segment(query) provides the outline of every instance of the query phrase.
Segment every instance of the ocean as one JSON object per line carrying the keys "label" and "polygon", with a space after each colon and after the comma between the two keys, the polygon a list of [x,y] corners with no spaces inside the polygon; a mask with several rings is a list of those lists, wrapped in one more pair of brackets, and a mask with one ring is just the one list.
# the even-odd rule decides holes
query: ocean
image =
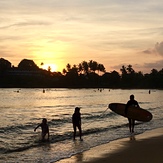
{"label": "ocean", "polygon": [[[46,89],[44,93],[43,89],[18,89],[14,88],[10,89],[7,88],[3,89],[1,87],[0,92],[0,158],[0,162],[13,163],[52,163],[89,149],[102,144],[122,138],[129,137],[128,120],[124,117],[120,116],[108,109],[108,105],[113,102],[124,103],[128,102],[130,94],[134,94],[136,99],[141,107],[149,111],[153,114],[153,119],[149,122],[140,122],[136,121],[135,134],[139,134],[152,129],[158,128],[163,126],[163,90],[150,90],[151,92],[149,95],[149,90],[145,89],[129,89],[125,90],[119,89],[54,89],[56,88]],[[82,126],[83,136],[83,141],[81,141],[77,135],[77,141],[73,141],[73,130],[71,121],[74,110],[76,106],[81,107]],[[50,131],[50,142],[41,142],[40,140],[41,128],[38,128],[36,132],[34,132],[34,128],[42,121],[42,118],[47,118]]]}

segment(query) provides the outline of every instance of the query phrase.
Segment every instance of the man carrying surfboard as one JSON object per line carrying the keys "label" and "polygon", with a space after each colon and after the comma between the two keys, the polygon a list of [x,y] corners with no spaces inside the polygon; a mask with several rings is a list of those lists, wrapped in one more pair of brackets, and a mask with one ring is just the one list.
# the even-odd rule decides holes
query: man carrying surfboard
{"label": "man carrying surfboard", "polygon": [[[139,106],[138,102],[134,99],[134,95],[130,95],[130,99],[127,103],[125,109],[125,113],[127,116],[129,106],[139,107]],[[130,118],[128,118],[129,123],[129,127],[130,133],[134,133],[135,120]]]}

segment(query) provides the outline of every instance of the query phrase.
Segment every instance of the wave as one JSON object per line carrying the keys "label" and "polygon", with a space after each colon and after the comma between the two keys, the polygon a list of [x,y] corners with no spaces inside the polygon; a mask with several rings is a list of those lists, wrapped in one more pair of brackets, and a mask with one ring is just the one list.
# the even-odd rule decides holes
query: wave
{"label": "wave", "polygon": [[[39,136],[31,136],[31,138],[27,141],[29,142],[25,142],[20,145],[20,142],[19,145],[12,146],[7,148],[0,148],[0,153],[4,154],[16,152],[19,152],[27,150],[31,148],[34,148],[42,146],[48,143],[53,144],[57,143],[58,142],[64,142],[66,140],[71,140],[73,137],[73,133],[72,131],[68,131],[61,134],[54,134],[50,135],[50,141],[48,142],[44,142],[40,141]],[[125,124],[117,125],[112,125],[104,127],[97,127],[86,129],[83,130],[83,136],[89,136],[96,134],[107,133],[108,131],[110,132],[114,132],[116,130],[122,129],[127,127],[127,121]],[[136,125],[139,125],[143,123],[141,123],[136,123]],[[108,116],[110,115],[109,113]],[[96,117],[95,115],[94,117]]]}
{"label": "wave", "polygon": [[[39,139],[35,139],[34,141],[34,137],[31,137],[31,142],[27,142],[18,147],[11,147],[7,149],[5,148],[0,148],[0,153],[7,154],[7,153],[18,152],[24,151],[29,149],[32,148],[38,147],[44,145],[48,143],[52,143],[53,144],[59,142],[61,142],[67,140],[71,140],[73,137],[73,132],[66,132],[62,134],[56,134],[50,135],[50,139],[49,142],[45,141],[47,142],[40,141]],[[111,130],[117,129],[122,127],[126,125],[119,126],[121,125],[117,126],[113,126],[109,127],[97,128],[88,129],[83,131],[83,136],[95,134],[105,132]]]}
{"label": "wave", "polygon": [[[29,122],[30,123],[22,124],[17,124],[4,127],[0,127],[0,133],[9,132],[17,132],[21,130],[25,130],[34,129],[38,124],[39,123],[35,123]],[[96,120],[104,118],[113,118],[118,115],[113,112],[107,112],[109,113],[104,112],[100,113],[102,112],[94,112],[90,114],[86,113],[87,114],[82,114],[82,121]],[[48,123],[51,126],[56,126],[54,127],[60,126],[66,123],[71,123],[72,121],[72,115],[70,114],[64,114],[59,116],[63,118],[57,118],[49,120]]]}
{"label": "wave", "polygon": [[[27,123],[29,124],[24,124],[14,125],[3,127],[0,128],[0,133],[5,134],[3,135],[10,133],[11,135],[15,133],[19,135],[23,133],[24,134],[21,138],[23,143],[20,143],[20,140],[14,142],[10,145],[5,148],[5,144],[4,147],[0,146],[0,153],[6,153],[19,152],[27,150],[31,148],[39,147],[40,146],[45,145],[45,142],[40,141],[38,135],[33,136],[31,135],[35,134],[30,132],[39,124],[33,123]],[[82,122],[87,122],[84,124],[89,125],[91,121],[92,122],[103,121],[105,124],[105,119],[114,119],[119,116],[113,112],[107,110],[102,112],[100,111],[94,111],[93,113],[89,114],[88,113],[82,114]],[[95,134],[105,133],[106,132],[111,131],[118,130],[121,128],[126,128],[127,126],[127,120],[124,124],[124,122],[119,124],[111,124],[110,123],[108,127],[107,124],[102,127],[92,126],[92,125],[87,128],[84,125],[83,136],[91,136]],[[71,117],[72,115],[64,113],[63,117],[61,118],[51,119],[48,123],[50,127],[54,127],[56,130],[66,124],[71,123]],[[57,133],[50,135],[50,142],[48,143],[56,144],[54,143],[61,142],[67,140],[71,140],[73,137],[73,132],[71,131],[67,131],[60,134]],[[140,123],[135,124],[138,125],[142,123]]]}

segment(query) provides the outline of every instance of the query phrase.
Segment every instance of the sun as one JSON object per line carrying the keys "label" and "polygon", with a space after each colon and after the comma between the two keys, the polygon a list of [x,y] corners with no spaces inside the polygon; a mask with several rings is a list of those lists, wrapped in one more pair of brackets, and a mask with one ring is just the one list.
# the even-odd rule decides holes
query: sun
{"label": "sun", "polygon": [[50,70],[52,72],[56,72],[57,70],[57,65],[55,64],[50,64],[52,63],[48,64],[45,64],[41,65],[41,68],[46,70]]}

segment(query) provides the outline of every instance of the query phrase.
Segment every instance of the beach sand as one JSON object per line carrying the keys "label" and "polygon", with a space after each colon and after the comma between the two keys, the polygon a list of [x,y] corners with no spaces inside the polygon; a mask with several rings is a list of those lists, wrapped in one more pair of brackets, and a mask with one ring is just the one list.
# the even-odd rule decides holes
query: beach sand
{"label": "beach sand", "polygon": [[117,140],[109,142],[110,143],[105,144],[92,148],[89,150],[75,155],[70,158],[64,159],[57,162],[58,163],[78,163],[82,162],[89,163],[163,163],[163,128],[158,128],[160,129],[149,130],[151,131],[146,131],[145,133],[137,135],[131,135],[130,137]]}

